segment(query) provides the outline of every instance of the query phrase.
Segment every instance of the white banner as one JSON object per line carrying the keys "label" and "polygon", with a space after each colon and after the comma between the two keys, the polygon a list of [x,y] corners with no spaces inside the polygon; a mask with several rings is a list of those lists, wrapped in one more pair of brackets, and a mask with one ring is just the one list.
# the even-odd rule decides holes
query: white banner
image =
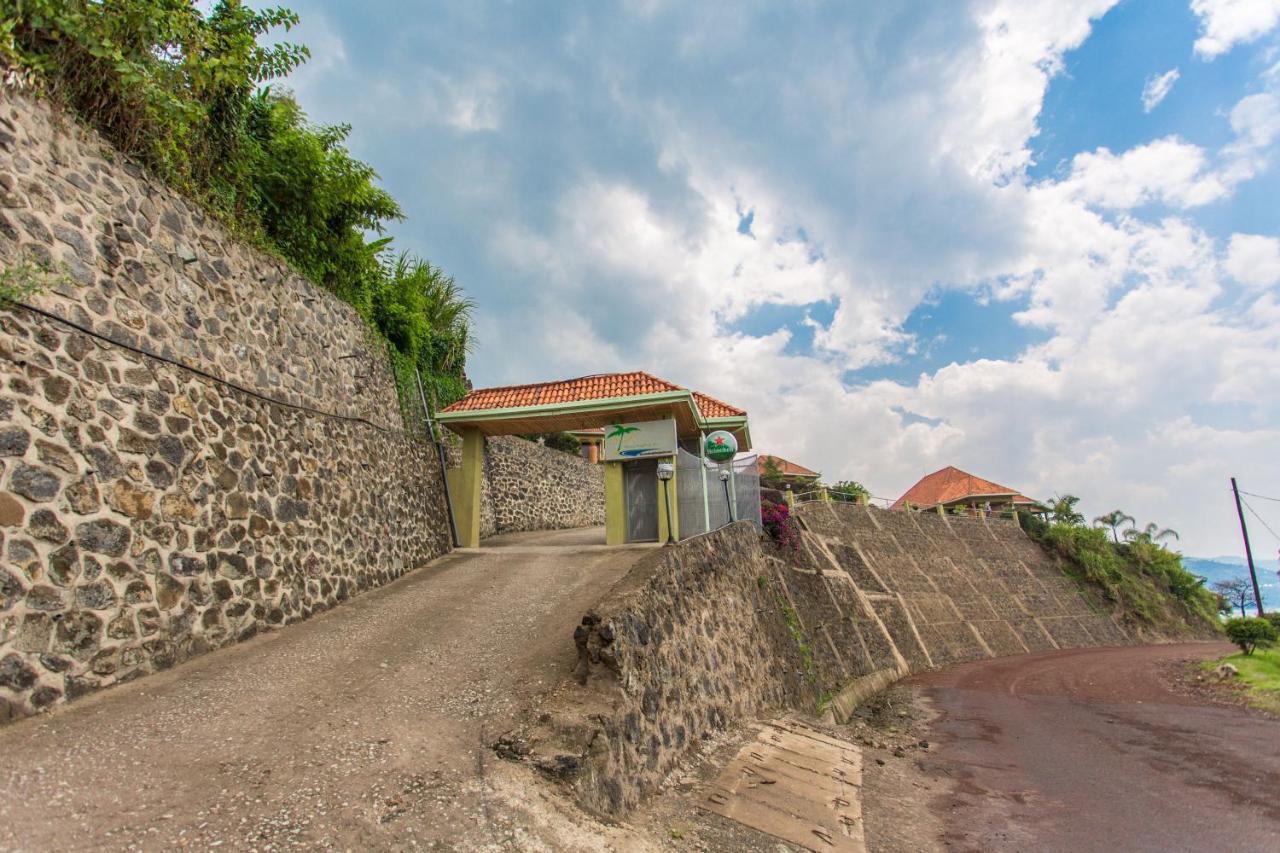
{"label": "white banner", "polygon": [[619,461],[675,455],[677,447],[676,423],[674,419],[661,420],[606,426],[603,447],[603,461]]}

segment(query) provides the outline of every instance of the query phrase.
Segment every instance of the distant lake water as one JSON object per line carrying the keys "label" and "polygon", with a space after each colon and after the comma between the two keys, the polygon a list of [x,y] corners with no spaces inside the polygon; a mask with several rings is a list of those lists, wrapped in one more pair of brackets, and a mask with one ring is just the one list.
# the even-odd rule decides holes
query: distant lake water
{"label": "distant lake water", "polygon": [[[1183,556],[1182,561],[1185,568],[1192,573],[1206,577],[1206,587],[1211,586],[1215,582],[1238,577],[1248,580],[1250,574],[1243,558],[1226,557],[1200,558]],[[1277,575],[1277,562],[1274,558],[1254,561],[1264,609],[1268,611],[1280,609],[1280,579]]]}

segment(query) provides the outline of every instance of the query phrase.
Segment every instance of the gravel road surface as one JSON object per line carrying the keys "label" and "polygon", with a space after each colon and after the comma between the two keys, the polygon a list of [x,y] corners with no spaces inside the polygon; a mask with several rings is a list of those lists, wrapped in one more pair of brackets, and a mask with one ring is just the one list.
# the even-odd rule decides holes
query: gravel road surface
{"label": "gravel road surface", "polygon": [[932,746],[921,766],[932,777],[950,782],[926,801],[944,826],[942,840],[948,849],[1065,851],[1280,850],[1280,722],[1243,708],[1210,705],[1173,687],[1171,673],[1183,661],[1215,657],[1232,651],[1222,643],[1058,651],[978,662],[911,679],[941,716],[932,724]]}
{"label": "gravel road surface", "polygon": [[537,847],[527,820],[494,797],[488,778],[496,759],[487,746],[515,715],[568,672],[576,657],[571,634],[580,614],[621,578],[644,551],[603,547],[602,529],[498,536],[479,551],[458,552],[316,618],[185,663],[175,669],[82,699],[56,712],[0,728],[0,850],[167,849],[493,849]]}

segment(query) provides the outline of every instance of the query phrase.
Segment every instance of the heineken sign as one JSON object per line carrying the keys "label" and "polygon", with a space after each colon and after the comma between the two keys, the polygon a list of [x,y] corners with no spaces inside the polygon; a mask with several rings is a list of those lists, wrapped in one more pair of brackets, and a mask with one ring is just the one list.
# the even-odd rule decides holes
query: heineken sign
{"label": "heineken sign", "polygon": [[715,462],[726,462],[732,460],[738,451],[738,444],[734,435],[728,431],[718,430],[707,435],[704,441],[704,448],[705,456]]}

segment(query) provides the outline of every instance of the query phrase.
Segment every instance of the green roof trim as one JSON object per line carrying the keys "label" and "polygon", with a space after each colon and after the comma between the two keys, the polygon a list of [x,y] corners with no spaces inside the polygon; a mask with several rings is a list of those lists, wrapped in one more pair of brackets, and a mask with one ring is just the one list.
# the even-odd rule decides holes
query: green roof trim
{"label": "green roof trim", "polygon": [[704,417],[698,407],[692,391],[683,389],[676,391],[558,403],[490,409],[463,410],[437,413],[436,420],[443,424],[495,421],[550,415],[608,411],[655,404],[684,402],[688,405],[699,427],[709,429],[742,429],[750,446],[750,439],[746,416],[712,418]]}

